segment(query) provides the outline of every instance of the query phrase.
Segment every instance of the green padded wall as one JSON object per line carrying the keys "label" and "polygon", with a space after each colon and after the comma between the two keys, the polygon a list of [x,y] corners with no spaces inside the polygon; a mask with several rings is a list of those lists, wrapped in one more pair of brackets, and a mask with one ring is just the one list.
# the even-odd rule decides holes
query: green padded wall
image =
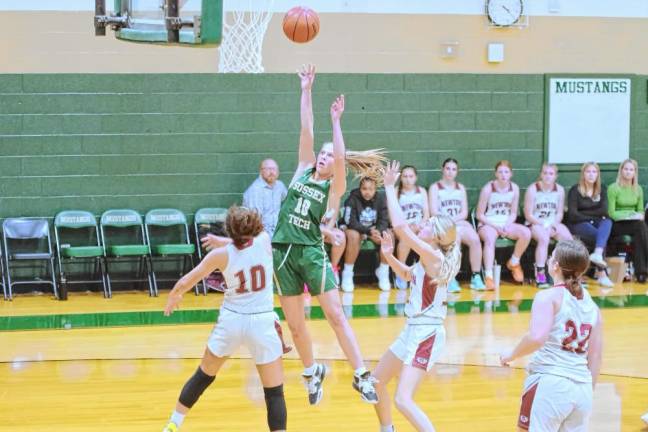
{"label": "green padded wall", "polygon": [[[205,206],[226,206],[239,200],[244,189],[256,177],[259,160],[271,156],[279,162],[284,182],[289,179],[295,167],[298,138],[299,83],[295,76],[280,74],[240,75],[197,74],[33,74],[0,76],[0,216],[53,216],[61,209],[84,208],[97,214],[108,208],[131,207],[143,213],[152,207],[177,207],[188,213]],[[534,180],[543,158],[544,100],[544,75],[325,74],[316,78],[314,98],[317,143],[330,139],[329,104],[338,92],[348,96],[343,125],[347,146],[353,149],[384,147],[404,163],[416,165],[420,171],[420,182],[426,186],[438,177],[440,161],[452,155],[461,161],[461,179],[469,188],[472,201],[481,185],[490,178],[494,163],[504,157],[514,162],[515,179],[523,188]],[[648,111],[645,75],[634,78],[633,124],[631,154],[644,164],[648,161]],[[563,173],[560,180],[567,185],[574,181],[574,173]],[[646,169],[642,169],[642,180],[648,179]],[[613,179],[613,173],[606,172],[605,180]]]}

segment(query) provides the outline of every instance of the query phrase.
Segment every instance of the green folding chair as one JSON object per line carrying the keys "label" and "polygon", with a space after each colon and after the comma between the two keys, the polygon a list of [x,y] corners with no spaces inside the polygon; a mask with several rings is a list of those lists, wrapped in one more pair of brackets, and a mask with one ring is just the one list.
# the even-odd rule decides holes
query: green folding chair
{"label": "green folding chair", "polygon": [[[202,248],[201,240],[200,239],[209,233],[214,231],[219,225],[222,229],[224,226],[226,215],[228,210],[225,208],[202,208],[197,210],[194,216],[194,230],[197,254],[200,261],[202,260],[205,254]],[[208,288],[206,279],[202,279],[203,294],[207,295]]]}
{"label": "green folding chair", "polygon": [[[158,280],[171,281],[177,281],[187,270],[187,263],[189,263],[189,269],[193,268],[193,255],[196,249],[191,242],[186,217],[180,210],[174,209],[164,208],[162,209],[153,209],[148,212],[145,217],[145,229],[147,242],[150,248],[151,260],[151,273],[156,294],[158,290]],[[155,262],[166,261],[177,261],[179,257],[182,259],[182,267],[178,277],[170,279],[158,279],[155,269]],[[197,285],[194,290],[197,296],[199,292]]]}
{"label": "green folding chair", "polygon": [[[70,210],[57,213],[54,223],[57,255],[59,264],[58,269],[60,299],[67,299],[68,285],[75,284],[101,284],[105,298],[110,298],[112,294],[106,282],[105,261],[104,250],[101,245],[98,226],[94,215],[87,211]],[[93,267],[93,272],[72,272],[72,269],[82,265],[89,265]],[[71,274],[77,275],[81,273],[94,275],[95,279],[70,279]]]}
{"label": "green folding chair", "polygon": [[[112,293],[112,282],[120,283],[135,282],[141,283],[148,282],[149,296],[158,296],[152,279],[150,259],[150,249],[146,241],[143,222],[140,214],[131,209],[112,209],[104,212],[101,216],[100,227],[101,238],[105,256],[106,278],[108,289]],[[118,280],[111,276],[110,266],[119,263],[137,263],[138,267],[135,278],[123,278]]]}

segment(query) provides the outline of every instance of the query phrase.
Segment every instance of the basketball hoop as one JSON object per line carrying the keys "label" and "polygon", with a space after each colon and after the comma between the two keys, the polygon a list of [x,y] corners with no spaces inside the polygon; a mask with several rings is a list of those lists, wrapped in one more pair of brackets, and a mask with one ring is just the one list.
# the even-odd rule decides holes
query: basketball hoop
{"label": "basketball hoop", "polygon": [[[272,17],[272,7],[275,0],[251,0],[243,1],[225,0],[225,15],[223,21],[223,38],[220,46],[219,61],[219,73],[264,73],[262,62],[262,51],[264,38],[269,22]],[[228,8],[231,5],[235,7]]]}

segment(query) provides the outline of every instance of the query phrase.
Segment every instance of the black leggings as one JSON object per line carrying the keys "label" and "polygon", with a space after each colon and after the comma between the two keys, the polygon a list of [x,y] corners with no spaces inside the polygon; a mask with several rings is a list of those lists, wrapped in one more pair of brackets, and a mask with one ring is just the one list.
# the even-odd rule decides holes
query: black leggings
{"label": "black leggings", "polygon": [[629,221],[615,221],[612,230],[612,236],[630,235],[633,239],[634,259],[635,273],[639,275],[646,275],[648,271],[648,227],[644,221],[636,220]]}

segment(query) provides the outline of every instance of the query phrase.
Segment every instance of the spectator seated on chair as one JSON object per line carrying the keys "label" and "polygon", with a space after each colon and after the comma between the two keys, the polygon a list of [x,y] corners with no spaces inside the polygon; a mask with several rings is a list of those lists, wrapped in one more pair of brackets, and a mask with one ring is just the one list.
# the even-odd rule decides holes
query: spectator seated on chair
{"label": "spectator seated on chair", "polygon": [[[345,225],[346,243],[346,248],[344,256],[344,268],[342,274],[341,286],[343,291],[351,293],[354,289],[353,277],[354,273],[354,266],[364,240],[369,240],[377,245],[381,244],[381,233],[389,229],[389,218],[384,193],[378,192],[376,182],[369,178],[362,178],[359,187],[351,191],[349,196],[344,204],[344,217],[341,225]],[[391,289],[389,278],[389,267],[384,256],[380,253],[380,264],[376,271],[380,290],[387,291]]]}
{"label": "spectator seated on chair", "polygon": [[272,159],[266,159],[261,162],[259,177],[248,187],[243,196],[243,206],[257,210],[261,216],[265,231],[272,237],[276,226],[282,201],[287,197],[287,191],[286,187],[282,181],[278,180],[279,172],[278,164]]}
{"label": "spectator seated on chair", "polygon": [[612,287],[613,284],[607,275],[606,269],[607,265],[604,259],[604,251],[611,233],[612,221],[608,215],[607,191],[605,185],[601,185],[599,165],[594,162],[589,162],[582,165],[579,183],[572,186],[568,194],[568,211],[567,215],[568,227],[573,235],[579,238],[587,245],[594,245],[594,251],[590,256],[590,260],[597,268],[597,280],[602,287]]}
{"label": "spectator seated on chair", "polygon": [[486,290],[494,290],[494,281],[493,268],[495,260],[495,250],[498,237],[506,238],[515,241],[513,254],[506,265],[516,282],[520,283],[524,282],[524,274],[520,263],[520,259],[527,248],[531,238],[531,231],[522,224],[516,223],[519,203],[519,187],[511,181],[513,173],[511,163],[503,159],[495,165],[495,179],[487,183],[481,190],[477,207],[476,216],[479,222],[478,231],[483,243],[483,253]]}
{"label": "spectator seated on chair", "polygon": [[607,191],[609,216],[614,222],[612,228],[611,237],[630,235],[633,240],[633,260],[637,281],[645,284],[648,268],[648,226],[644,223],[643,202],[643,191],[638,182],[638,166],[636,160],[628,159],[620,164],[616,182],[610,185]]}
{"label": "spectator seated on chair", "polygon": [[538,181],[530,185],[527,189],[525,196],[524,213],[526,221],[531,231],[532,237],[536,242],[535,255],[535,278],[537,288],[544,289],[550,286],[547,276],[546,265],[549,248],[552,239],[557,241],[564,240],[571,240],[572,236],[567,227],[563,224],[565,193],[563,187],[556,183],[558,172],[557,165],[545,163],[542,167]]}

